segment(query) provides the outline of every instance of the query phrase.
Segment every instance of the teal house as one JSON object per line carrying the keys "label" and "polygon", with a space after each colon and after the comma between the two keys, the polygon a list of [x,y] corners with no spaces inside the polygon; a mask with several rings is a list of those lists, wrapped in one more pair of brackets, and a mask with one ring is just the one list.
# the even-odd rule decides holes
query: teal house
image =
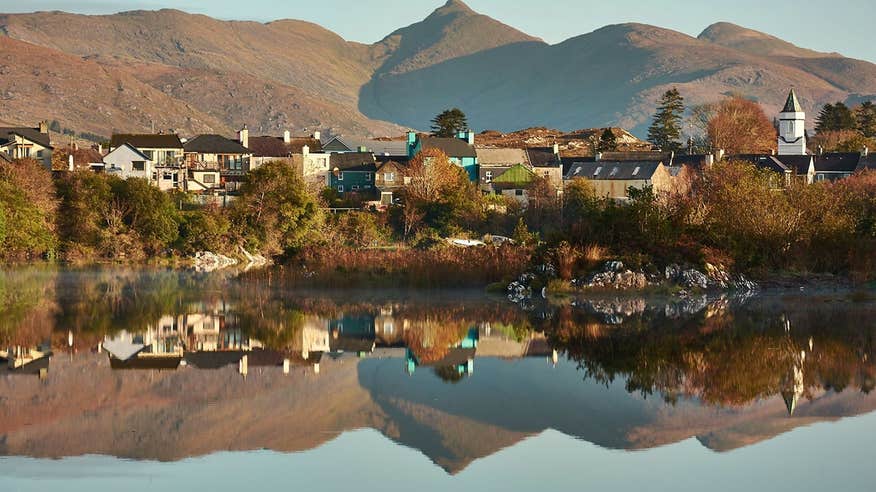
{"label": "teal house", "polygon": [[334,153],[330,155],[330,172],[326,175],[327,186],[335,190],[341,195],[348,193],[375,194],[375,185],[376,163],[373,152],[352,152],[350,153]]}
{"label": "teal house", "polygon": [[408,132],[408,156],[411,160],[424,149],[438,149],[445,153],[451,162],[465,170],[472,182],[477,182],[479,178],[478,159],[474,144],[475,133],[469,130],[458,134],[456,138],[446,138],[426,136],[420,136],[413,132]]}

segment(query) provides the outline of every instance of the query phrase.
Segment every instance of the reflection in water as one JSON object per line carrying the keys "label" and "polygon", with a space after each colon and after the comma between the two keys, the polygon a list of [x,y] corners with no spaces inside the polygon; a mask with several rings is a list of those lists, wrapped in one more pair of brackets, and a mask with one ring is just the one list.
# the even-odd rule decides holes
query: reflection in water
{"label": "reflection in water", "polygon": [[872,304],[848,302],[840,298],[701,298],[666,300],[606,298],[545,305],[528,312],[473,292],[393,293],[291,291],[274,283],[269,270],[235,278],[221,274],[201,275],[163,270],[61,270],[29,268],[5,272],[0,279],[0,426],[0,454],[51,457],[88,454],[167,460],[225,450],[269,448],[284,451],[308,450],[348,430],[370,427],[400,443],[420,450],[449,472],[548,428],[610,448],[633,449],[654,447],[692,437],[715,451],[745,446],[815,421],[870,412],[875,409]]}

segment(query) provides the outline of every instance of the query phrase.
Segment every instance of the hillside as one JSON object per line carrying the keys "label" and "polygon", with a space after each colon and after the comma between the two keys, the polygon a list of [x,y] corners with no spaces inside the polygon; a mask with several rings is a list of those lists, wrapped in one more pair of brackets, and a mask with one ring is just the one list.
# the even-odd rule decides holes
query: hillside
{"label": "hillside", "polygon": [[[105,134],[116,128],[146,130],[153,119],[170,128],[209,128],[227,133],[246,123],[258,132],[275,132],[282,128],[375,136],[398,135],[408,128],[426,129],[432,116],[454,105],[465,110],[474,129],[492,128],[505,132],[538,125],[568,131],[578,128],[623,127],[642,137],[661,92],[678,86],[690,105],[713,102],[729,94],[740,94],[761,102],[770,114],[779,110],[790,86],[794,86],[807,112],[814,115],[822,104],[839,100],[860,101],[876,96],[876,64],[799,47],[770,35],[727,23],[712,24],[697,37],[641,23],[613,25],[552,45],[472,10],[460,0],[451,0],[420,22],[397,30],[373,45],[350,42],[315,24],[298,20],[281,20],[267,23],[223,21],[173,10],[127,12],[113,15],[91,16],[52,12],[0,15],[0,37],[20,42],[3,52],[3,70],[16,72],[15,80],[0,76],[0,94],[14,94],[15,103],[0,107],[0,120],[27,123],[40,119],[58,119],[65,127]],[[121,99],[100,79],[82,103],[61,94],[78,94],[86,73],[100,71],[102,78],[123,80],[132,93]],[[63,60],[65,77],[46,78],[53,59]],[[91,116],[83,108],[100,107],[103,113]],[[143,94],[139,104],[133,104],[138,92]]]}

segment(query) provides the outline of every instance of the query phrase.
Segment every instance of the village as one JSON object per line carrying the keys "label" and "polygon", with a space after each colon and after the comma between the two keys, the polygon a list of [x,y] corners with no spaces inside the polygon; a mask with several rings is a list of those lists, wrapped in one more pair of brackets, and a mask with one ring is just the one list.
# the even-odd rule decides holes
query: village
{"label": "village", "polygon": [[560,198],[567,183],[580,178],[590,181],[599,195],[620,201],[628,200],[630,191],[649,187],[659,194],[683,191],[691,176],[721,161],[745,162],[778,173],[777,188],[798,180],[810,183],[843,179],[865,170],[876,169],[876,160],[865,146],[857,152],[811,152],[807,146],[806,115],[792,89],[781,113],[777,115],[779,139],[771,153],[730,155],[720,148],[708,153],[663,150],[653,147],[649,150],[600,150],[595,144],[589,155],[555,142],[551,145],[529,146],[524,141],[508,147],[480,143],[474,131],[466,129],[446,138],[411,131],[402,139],[382,139],[314,134],[299,137],[288,130],[277,136],[253,136],[245,124],[235,137],[208,134],[185,137],[168,131],[149,134],[113,134],[107,147],[98,145],[82,150],[75,144],[63,149],[67,162],[53,166],[53,153],[59,145],[51,140],[47,121],[35,127],[0,127],[0,160],[35,159],[58,174],[85,169],[124,178],[142,178],[163,191],[181,191],[199,197],[202,203],[226,203],[236,195],[249,173],[268,162],[280,161],[292,166],[300,177],[315,190],[331,189],[341,197],[356,197],[363,207],[385,207],[400,203],[401,192],[411,183],[409,164],[423,150],[437,150],[462,169],[483,194],[505,196],[526,205],[530,188],[537,179],[544,179]]}

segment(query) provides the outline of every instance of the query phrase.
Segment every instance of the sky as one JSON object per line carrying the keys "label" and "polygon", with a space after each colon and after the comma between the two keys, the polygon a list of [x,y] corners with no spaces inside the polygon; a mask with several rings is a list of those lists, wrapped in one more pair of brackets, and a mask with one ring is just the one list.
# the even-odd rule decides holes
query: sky
{"label": "sky", "polygon": [[[467,0],[468,5],[476,10],[553,44],[578,35],[585,34],[608,24],[640,22],[677,30],[695,36],[713,22],[727,21],[768,33],[807,48],[829,52],[838,52],[851,57],[876,62],[876,50],[872,43],[872,20],[876,12],[876,0],[833,0],[826,2],[806,2],[799,0],[543,0]],[[252,20],[264,22],[284,18],[301,19],[317,23],[352,41],[375,42],[396,29],[418,21],[443,4],[445,0],[214,0],[207,1],[181,0],[0,0],[0,12],[8,13],[53,10],[93,14],[113,13],[124,10],[174,8],[227,20]]]}

